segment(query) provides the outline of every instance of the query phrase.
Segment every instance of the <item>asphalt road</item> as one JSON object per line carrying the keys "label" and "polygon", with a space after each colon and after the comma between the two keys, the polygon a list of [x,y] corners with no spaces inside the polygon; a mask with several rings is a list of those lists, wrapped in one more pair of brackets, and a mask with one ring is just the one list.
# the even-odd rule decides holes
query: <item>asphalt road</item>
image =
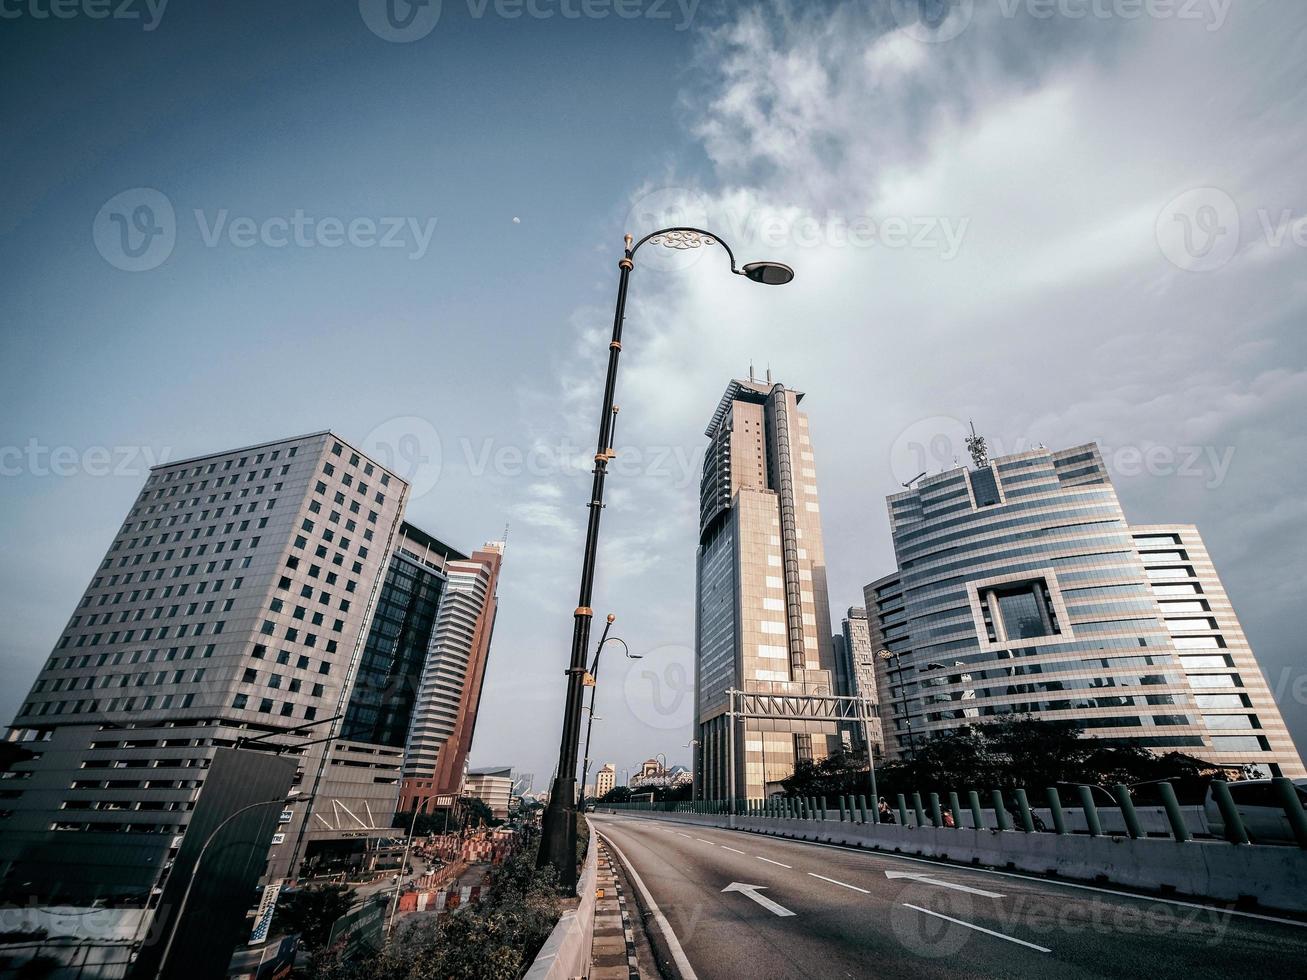
{"label": "asphalt road", "polygon": [[883,977],[939,978],[992,977],[1146,977],[1150,978],[1255,977],[1266,980],[1307,975],[1307,925],[1164,900],[1075,887],[1021,876],[704,827],[658,818],[590,814],[591,824],[613,844],[640,878],[674,936],[693,975],[700,980],[758,980]]}

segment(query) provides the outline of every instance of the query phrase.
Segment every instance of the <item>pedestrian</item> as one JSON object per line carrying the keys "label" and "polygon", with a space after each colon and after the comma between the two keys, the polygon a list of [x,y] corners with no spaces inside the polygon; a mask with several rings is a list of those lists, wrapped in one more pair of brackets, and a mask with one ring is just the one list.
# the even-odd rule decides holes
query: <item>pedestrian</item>
{"label": "pedestrian", "polygon": [[956,825],[952,812],[949,810],[945,810],[943,814],[943,825],[947,828],[954,828]]}
{"label": "pedestrian", "polygon": [[882,796],[878,803],[878,814],[881,823],[890,824],[895,824],[896,820],[894,815],[886,800]]}

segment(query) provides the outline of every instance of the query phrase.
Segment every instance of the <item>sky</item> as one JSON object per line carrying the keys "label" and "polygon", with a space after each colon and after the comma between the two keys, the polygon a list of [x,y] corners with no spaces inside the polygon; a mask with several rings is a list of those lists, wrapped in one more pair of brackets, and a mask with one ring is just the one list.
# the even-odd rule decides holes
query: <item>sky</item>
{"label": "sky", "polygon": [[593,606],[640,661],[608,647],[598,692],[594,758],[626,769],[657,753],[687,764],[692,711],[694,558],[703,431],[728,380],[756,367],[805,392],[817,462],[833,613],[862,602],[862,586],[894,568],[884,498],[920,472],[952,467],[971,419],[997,454],[1099,441],[1131,521],[1195,523],[1201,530],[1292,733],[1307,748],[1307,677],[1297,613],[1304,602],[1307,432],[1307,184],[1307,8],[1295,0],[877,0],[858,3],[715,3],[708,0],[359,0],[358,4],[118,3],[11,0],[0,7],[3,188],[0,311],[0,716],[14,713],[153,464],[330,427],[412,478],[409,520],[466,551],[508,533],[500,609],[471,762],[532,772],[543,789],[555,764],[589,480],[622,235],[687,222],[716,231],[741,260],[784,260],[798,275],[781,289],[731,276],[719,245],[678,253],[646,245],[632,275],[618,393],[620,411]]}

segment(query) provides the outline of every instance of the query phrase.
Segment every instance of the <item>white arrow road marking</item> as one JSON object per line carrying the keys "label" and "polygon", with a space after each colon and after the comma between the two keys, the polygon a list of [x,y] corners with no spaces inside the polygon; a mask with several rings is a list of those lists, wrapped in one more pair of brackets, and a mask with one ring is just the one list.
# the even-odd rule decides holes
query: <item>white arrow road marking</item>
{"label": "white arrow road marking", "polygon": [[886,870],[884,873],[887,879],[909,879],[987,898],[1003,898],[1002,894],[937,879],[924,874],[908,872],[899,872]]}
{"label": "white arrow road marking", "polygon": [[1044,953],[1051,953],[1050,949],[1020,939],[987,929],[978,925],[955,918],[914,905],[907,903],[902,903],[907,907],[922,913],[934,916],[965,927]]}
{"label": "white arrow road marking", "polygon": [[742,893],[755,902],[776,915],[782,917],[795,915],[795,913],[759,893],[765,886],[761,886],[736,882],[732,883],[723,889],[723,893],[732,892]]}
{"label": "white arrow road marking", "polygon": [[815,873],[809,872],[808,875],[852,890],[867,894],[871,893],[866,889],[853,885]]}

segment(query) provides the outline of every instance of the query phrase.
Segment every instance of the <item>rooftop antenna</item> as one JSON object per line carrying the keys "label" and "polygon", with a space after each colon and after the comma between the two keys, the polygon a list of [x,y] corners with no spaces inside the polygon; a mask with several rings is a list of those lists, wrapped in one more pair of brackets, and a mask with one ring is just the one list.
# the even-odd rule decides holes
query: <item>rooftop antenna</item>
{"label": "rooftop antenna", "polygon": [[978,469],[988,465],[988,452],[985,438],[977,434],[974,425],[974,421],[970,420],[971,435],[965,439],[967,448],[971,455],[974,466]]}
{"label": "rooftop antenna", "polygon": [[754,365],[751,359],[749,366],[749,380],[751,383],[755,381],[755,376]]}
{"label": "rooftop antenna", "polygon": [[766,382],[770,385],[772,382],[772,375],[771,370],[769,365],[766,369]]}

